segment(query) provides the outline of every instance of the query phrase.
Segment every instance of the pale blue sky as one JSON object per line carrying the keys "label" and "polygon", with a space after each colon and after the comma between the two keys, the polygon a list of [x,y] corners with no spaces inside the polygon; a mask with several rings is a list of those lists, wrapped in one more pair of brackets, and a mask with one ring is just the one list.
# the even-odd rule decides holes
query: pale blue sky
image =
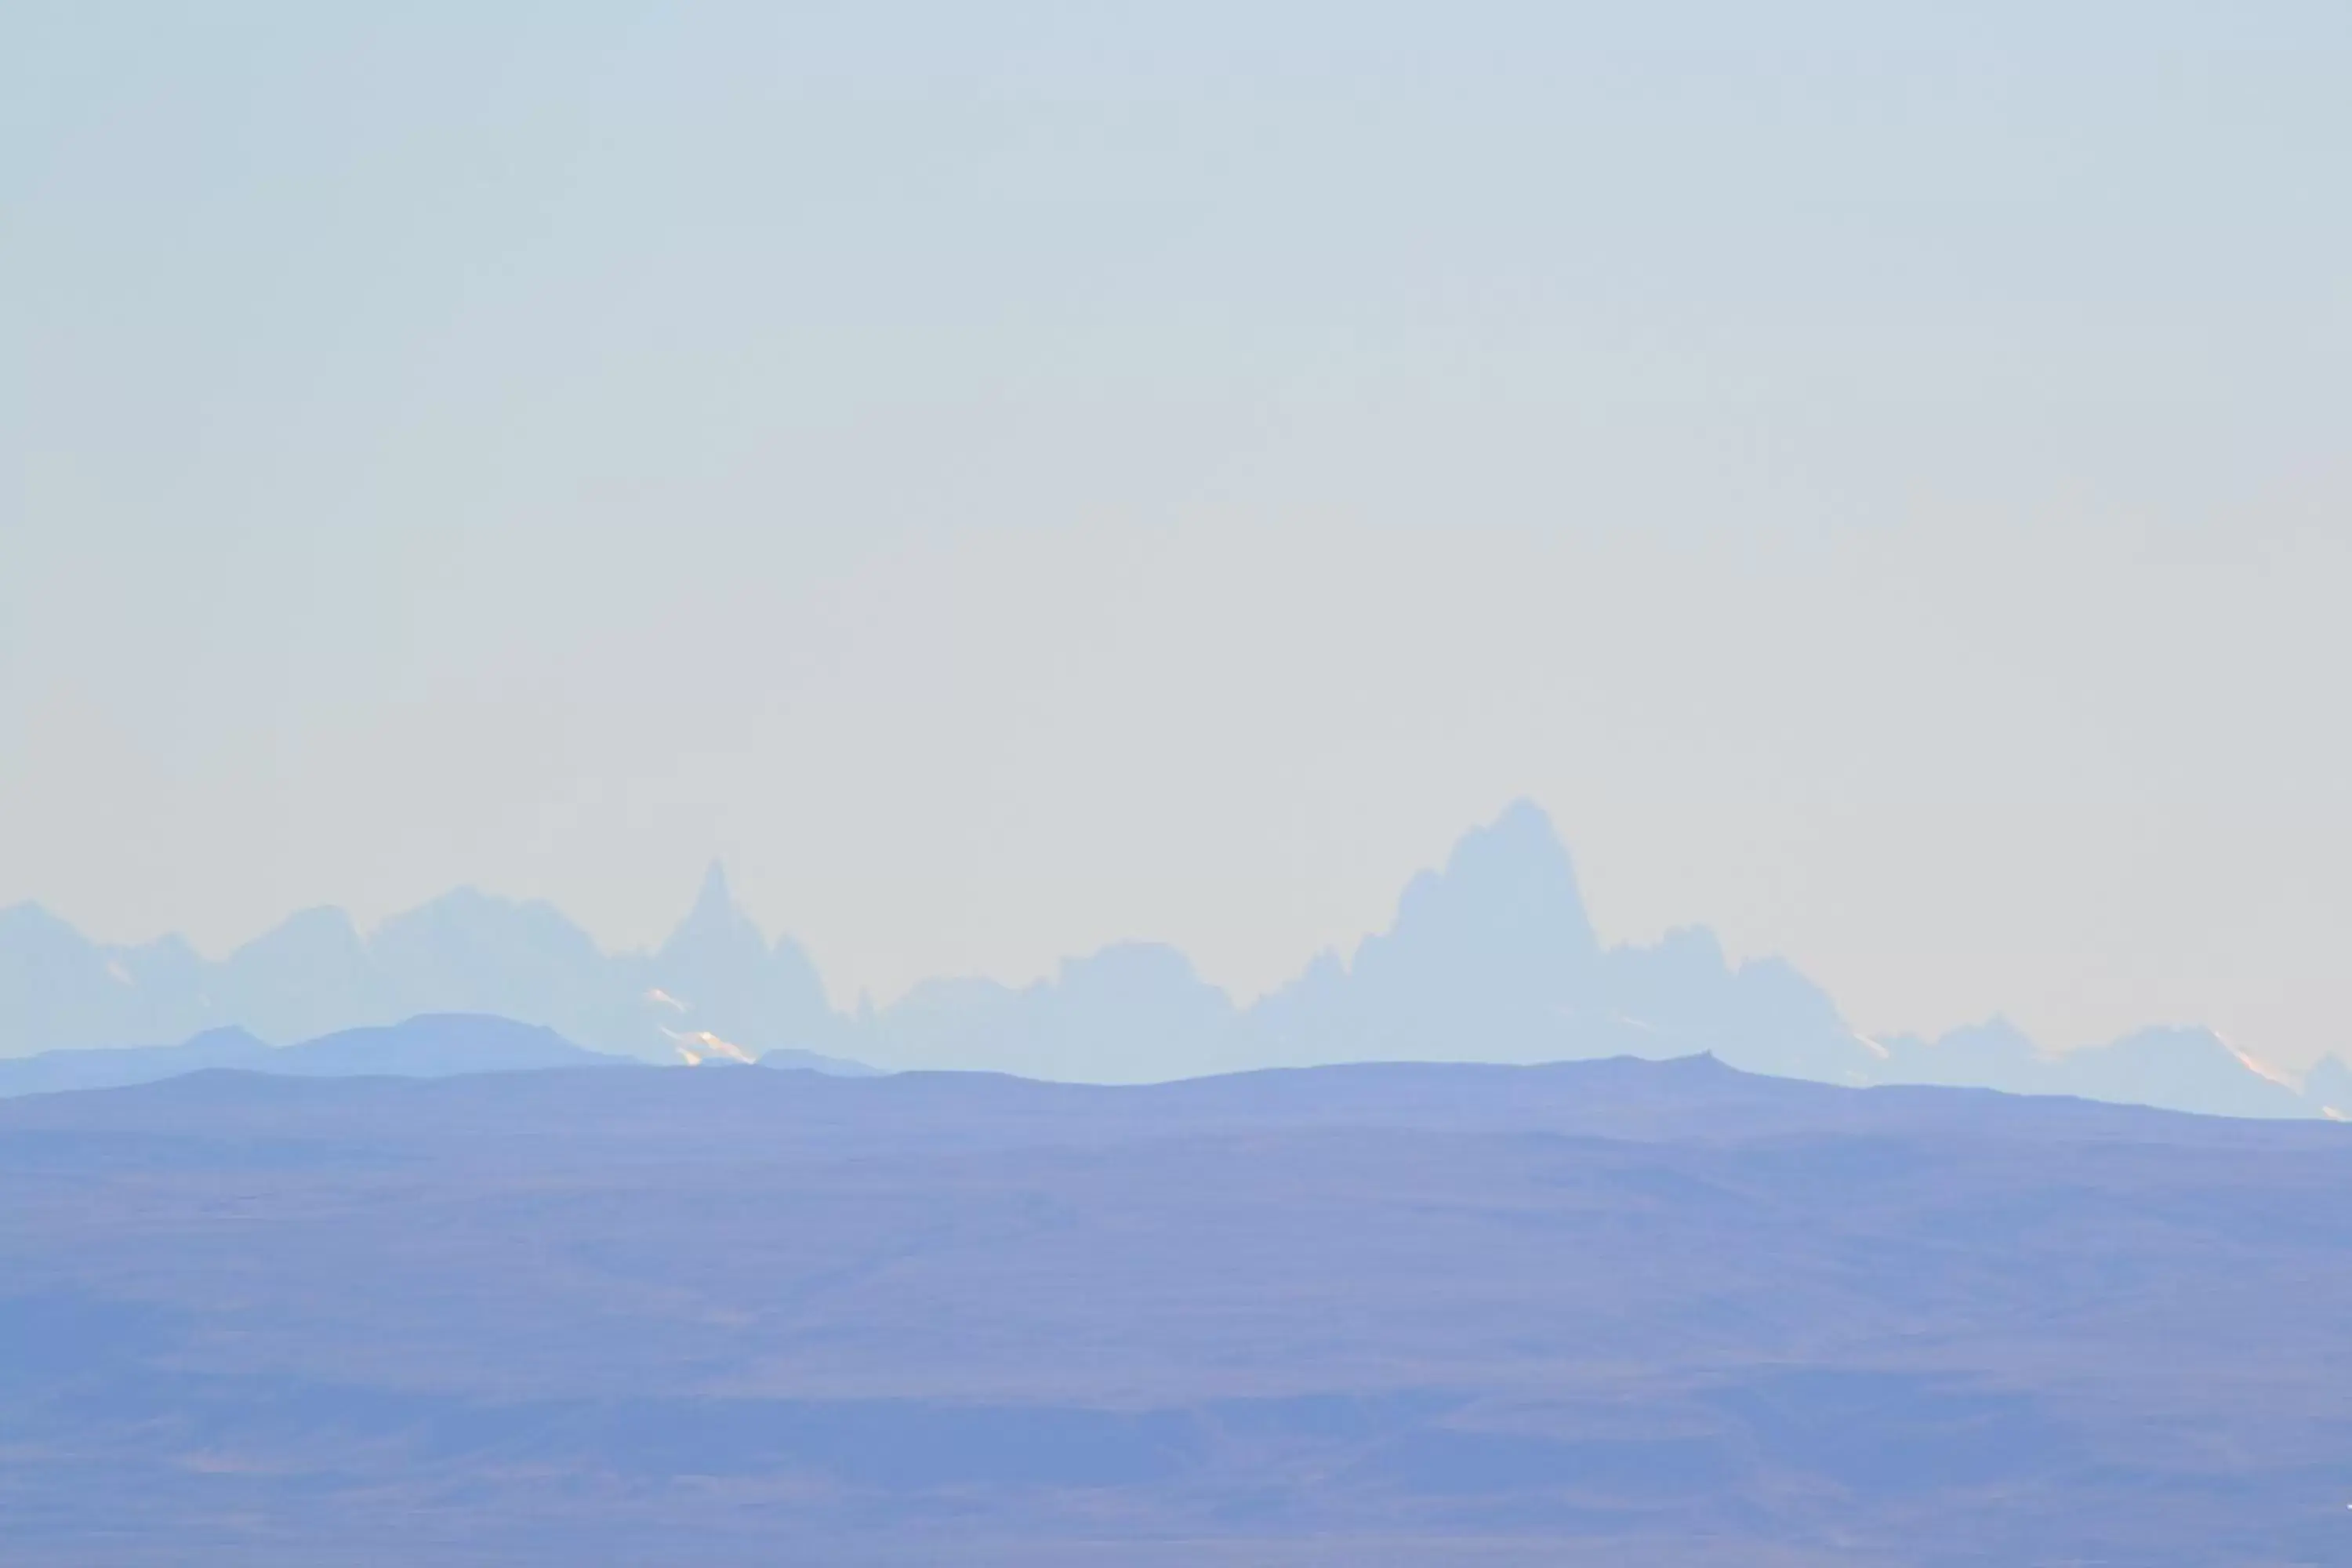
{"label": "pale blue sky", "polygon": [[841,998],[947,971],[1020,977],[1116,937],[1168,938],[1245,994],[1381,921],[1403,878],[1516,795],[1547,805],[1575,848],[1605,935],[1713,922],[1736,952],[1788,953],[1872,1030],[1940,1026],[2002,1009],[2060,1044],[2193,1017],[2286,1062],[2351,1046],[2352,828],[2344,679],[2352,663],[2351,6],[2329,4],[1897,5],[10,6],[0,48],[0,903],[30,897],[109,939],[180,929],[216,952],[310,902],[377,917],[461,881],[555,900],[615,945],[656,937],[719,853],[756,915],[806,940]]}

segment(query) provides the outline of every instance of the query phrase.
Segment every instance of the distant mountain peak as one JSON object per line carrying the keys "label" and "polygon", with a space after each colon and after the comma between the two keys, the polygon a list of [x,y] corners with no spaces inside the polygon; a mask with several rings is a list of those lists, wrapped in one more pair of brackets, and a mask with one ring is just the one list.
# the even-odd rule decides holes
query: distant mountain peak
{"label": "distant mountain peak", "polygon": [[1443,869],[1421,874],[1406,888],[1392,935],[1405,938],[1416,931],[1448,932],[1454,940],[1497,943],[1558,954],[1590,955],[1598,952],[1598,940],[1587,915],[1572,860],[1547,814],[1529,800],[1514,801],[1493,822],[1467,832],[1456,842]]}
{"label": "distant mountain peak", "polygon": [[62,937],[77,942],[83,941],[79,931],[68,922],[37,902],[25,900],[0,909],[0,932],[19,933],[35,933],[50,938]]}
{"label": "distant mountain peak", "polygon": [[763,956],[769,948],[765,936],[733,898],[722,863],[714,858],[705,869],[695,901],[660,951],[673,959],[690,952],[706,955],[720,952],[747,955],[755,951]]}
{"label": "distant mountain peak", "polygon": [[709,1030],[753,1053],[776,1047],[805,1047],[829,1040],[840,1026],[824,998],[822,984],[805,953],[786,937],[772,943],[732,896],[722,866],[715,860],[707,868],[695,904],[658,950],[644,962],[638,975],[639,996],[675,1014],[691,1016],[691,1031]]}
{"label": "distant mountain peak", "polygon": [[237,951],[255,961],[275,952],[299,951],[314,956],[325,952],[357,954],[364,947],[364,939],[349,913],[337,906],[315,906],[297,910],[268,931],[246,942]]}
{"label": "distant mountain peak", "polygon": [[[235,1026],[164,1052],[174,1064],[241,1062],[273,1047],[392,1024],[451,1036],[468,1027],[438,1014],[503,1015],[599,1049],[667,1059],[682,1042],[698,1058],[841,1049],[893,1067],[975,1067],[1109,1081],[1243,1067],[1375,1058],[1534,1061],[1612,1054],[1654,1057],[1710,1049],[1738,1068],[1842,1083],[1962,1084],[2250,1116],[2352,1113],[2352,1068],[2332,1057],[2301,1076],[2285,1073],[2208,1028],[2165,1026],[2085,1049],[2052,1052],[2000,1016],[1929,1041],[1904,1034],[1867,1040],[1853,1031],[1826,994],[1779,958],[1731,960],[1705,927],[1675,927],[1652,944],[1600,945],[1570,852],[1543,808],[1519,798],[1461,837],[1403,889],[1389,928],[1315,959],[1289,983],[1241,1007],[1174,947],[1126,942],[1064,961],[1049,978],[1024,987],[982,981],[923,983],[893,1005],[835,1012],[809,954],[786,935],[771,942],[735,898],[722,860],[709,860],[686,915],[656,950],[608,953],[545,900],[515,900],[465,885],[363,932],[339,908],[303,909],[215,963],[173,937],[137,945],[92,942],[35,903],[0,907],[0,1057],[176,1037],[216,1025]],[[132,1056],[102,1065],[116,1079],[146,1058]],[[26,1068],[26,1083],[68,1068]]]}
{"label": "distant mountain peak", "polygon": [[1548,813],[1529,797],[1518,797],[1507,805],[1492,823],[1465,834],[1465,840],[1480,837],[1515,838],[1535,845],[1559,847],[1560,841],[1556,828]]}
{"label": "distant mountain peak", "polygon": [[244,1048],[257,1051],[270,1048],[268,1044],[239,1025],[224,1025],[204,1030],[182,1043],[181,1048],[202,1051],[229,1048]]}

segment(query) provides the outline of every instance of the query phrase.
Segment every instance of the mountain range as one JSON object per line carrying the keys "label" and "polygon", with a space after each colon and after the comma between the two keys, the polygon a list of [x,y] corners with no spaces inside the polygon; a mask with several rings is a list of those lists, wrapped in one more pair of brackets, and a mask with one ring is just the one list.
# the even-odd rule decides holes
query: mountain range
{"label": "mountain range", "polygon": [[544,901],[512,901],[463,888],[392,919],[364,936],[342,910],[306,910],[218,961],[205,960],[177,936],[133,947],[94,943],[34,904],[0,910],[0,1055],[181,1040],[202,1032],[234,1026],[268,1041],[298,1041],[427,1014],[489,1014],[549,1027],[590,1049],[654,1060],[755,1055],[772,1048],[813,1048],[845,1037],[848,1021],[829,1008],[814,966],[796,942],[769,942],[735,903],[714,865],[692,910],[666,943],[650,953],[605,954],[585,932]]}
{"label": "mountain range", "polygon": [[[236,1026],[211,1029],[176,1046],[65,1049],[0,1060],[0,1098],[80,1089],[124,1088],[216,1069],[302,1078],[379,1077],[425,1079],[572,1068],[646,1068],[637,1058],[583,1049],[547,1027],[488,1015],[421,1015],[394,1025],[362,1026],[282,1047],[273,1046]],[[811,1070],[835,1076],[876,1076],[876,1068],[816,1054],[784,1049],[758,1058],[759,1066]]]}
{"label": "mountain range", "polygon": [[2152,1027],[2100,1047],[2054,1054],[2000,1019],[1934,1038],[1865,1039],[1819,987],[1778,958],[1733,963],[1706,928],[1681,928],[1653,945],[1604,945],[1588,918],[1570,856],[1541,810],[1521,802],[1459,841],[1444,866],[1412,879],[1387,931],[1365,938],[1349,955],[1321,954],[1291,983],[1241,1006],[1171,947],[1137,942],[1065,961],[1051,977],[1020,987],[976,978],[928,981],[884,1009],[836,1010],[805,950],[787,937],[771,942],[734,900],[716,864],[674,934],[652,952],[607,953],[551,905],[458,889],[364,933],[339,909],[307,910],[216,962],[175,937],[133,947],[96,944],[34,904],[0,910],[0,1056],[175,1040],[236,1028],[252,1041],[305,1041],[425,1015],[490,1015],[550,1029],[589,1051],[653,1061],[746,1060],[794,1052],[814,1066],[852,1060],[887,1069],[965,1068],[1087,1082],[1152,1081],[1252,1068],[1402,1059],[1519,1063],[1617,1056],[1664,1058],[1706,1053],[1748,1071],[1848,1084],[1929,1083],[2055,1094],[2242,1116],[2313,1116],[2352,1110],[2352,1070],[2332,1056],[2294,1084],[2201,1027]]}

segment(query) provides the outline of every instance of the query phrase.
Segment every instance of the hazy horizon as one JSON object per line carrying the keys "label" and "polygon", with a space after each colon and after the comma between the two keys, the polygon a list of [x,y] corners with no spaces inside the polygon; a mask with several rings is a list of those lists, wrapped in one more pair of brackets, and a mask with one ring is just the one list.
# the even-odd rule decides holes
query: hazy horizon
{"label": "hazy horizon", "polygon": [[68,1568],[938,1565],[963,1568],[1853,1568],[2352,1562],[2352,1423],[2332,1384],[2352,1310],[2352,7],[2343,0],[1293,4],[407,5],[19,1],[0,9],[0,1560]]}
{"label": "hazy horizon", "polygon": [[[1367,928],[1303,957],[1294,969],[1258,991],[1242,992],[1200,972],[1194,960],[1180,947],[1148,937],[1115,937],[1067,952],[1035,974],[1013,976],[946,973],[919,976],[902,990],[885,995],[863,989],[853,994],[826,981],[823,963],[813,956],[800,933],[769,925],[743,908],[724,862],[714,858],[704,869],[691,904],[648,940],[630,945],[605,942],[547,900],[513,898],[470,883],[457,885],[412,909],[393,911],[380,921],[361,921],[341,905],[317,905],[292,911],[246,940],[214,952],[186,944],[204,963],[223,963],[249,944],[257,952],[268,945],[262,939],[293,929],[309,916],[330,912],[348,921],[363,943],[372,948],[410,918],[455,900],[485,899],[520,909],[542,908],[587,937],[600,956],[615,960],[648,960],[695,933],[698,924],[717,917],[722,925],[749,918],[763,942],[797,951],[808,962],[807,975],[823,1005],[845,1021],[862,1021],[931,994],[934,1008],[944,1003],[952,1010],[973,1000],[961,987],[975,982],[1017,990],[1033,986],[1046,991],[1069,984],[1075,973],[1116,953],[1149,947],[1175,953],[1183,967],[1223,994],[1240,1015],[1311,984],[1319,967],[1335,959],[1343,970],[1353,970],[1368,952],[1394,938],[1417,891],[1460,876],[1464,856],[1480,843],[1510,845],[1499,860],[1491,847],[1477,853],[1488,874],[1512,867],[1505,875],[1547,877],[1546,860],[1556,861],[1566,879],[1561,891],[1545,896],[1565,898],[1566,907],[1547,911],[1514,902],[1520,895],[1492,885],[1472,898],[1488,900],[1485,917],[1507,922],[1488,934],[1490,941],[1521,942],[1552,918],[1565,916],[1580,926],[1591,919],[1573,860],[1572,847],[1560,842],[1555,825],[1538,803],[1521,797],[1491,819],[1472,826],[1454,840],[1449,854],[1402,878],[1389,914]],[[1980,1026],[2014,1029],[2018,1021],[2006,1010],[1998,1009],[1948,1029],[1855,1030],[1854,1037],[1883,1058],[1887,1044],[1908,1041],[1910,1049],[1933,1045],[1940,1036],[1960,1040]],[[2110,1037],[2091,1041],[2034,1041],[2039,1049],[2070,1056],[2079,1048],[2096,1058],[2105,1054],[2095,1048],[2182,1028],[2200,1033],[2210,1028],[2202,1019],[2147,1017]],[[1659,938],[1698,933],[1712,949],[1720,936],[1703,921],[1678,921],[1645,943],[1613,937],[1595,922],[1589,927],[1589,938],[1602,951],[1625,957],[1656,952]],[[1134,1081],[1160,1081],[1161,1068],[1148,1047],[1130,1064],[1119,1059],[1133,1043],[1106,1038],[1089,1048],[1108,1053],[1095,1059],[1093,1068],[1122,1082],[1141,1068]],[[2333,1053],[2324,1051],[2310,1061],[2292,1061],[2245,1050],[2242,1044],[2221,1034],[2220,1039],[2251,1073],[2293,1088],[2293,1080],[2276,1078],[2277,1068],[2299,1075]],[[1475,1016],[1495,999],[1474,985],[1446,994],[1441,1005],[1460,1017]],[[1991,1058],[1968,1053],[1965,1067],[1946,1066],[1937,1071],[1958,1071],[1969,1082],[1995,1082],[2000,1071],[1998,1046]],[[1233,1070],[1279,1063],[1245,1057],[1215,1066],[1193,1062],[1188,1071]],[[1157,1022],[1148,1015],[1151,1004],[1138,994],[1128,998],[1130,1008],[1139,1002],[1148,1011],[1125,1016],[1124,1026],[1151,1030]],[[1808,1066],[1783,1064],[1780,1069],[1836,1080],[1836,1069],[1816,1060]],[[1572,939],[1567,952],[1552,952],[1540,963],[1575,964]],[[1587,1056],[1589,1043],[1561,1041],[1559,1047],[1574,1058]],[[1785,962],[1784,954],[1726,955],[1735,970],[1755,956]],[[1508,1061],[1522,1059],[1513,1055],[1486,1056],[1475,1046],[1465,1059]],[[670,1007],[688,1005],[658,989],[645,994]],[[2194,1104],[2211,1090],[2210,1082],[2182,1090]],[[253,1019],[227,1016],[234,1033],[246,1036]],[[348,1016],[331,1027],[367,1027],[361,1018]],[[1799,969],[1788,971],[1801,986],[1810,986],[1813,980]],[[2120,1096],[2127,1103],[2145,1103],[2141,1091],[2126,1090]],[[1917,1068],[1906,1066],[1888,1081],[1910,1081],[1904,1074]],[[156,941],[186,942],[179,933],[166,933]],[[1373,1048],[1369,1060],[1397,1059]],[[1686,1048],[1722,1050],[1693,1040]],[[755,1027],[772,1028],[776,1020],[768,1017]],[[1823,998],[1832,1008],[1841,1005],[1833,994]],[[441,1011],[448,1005],[436,1001],[424,1005]],[[744,1048],[729,1043],[723,1048],[731,1054]],[[460,916],[460,929],[471,924],[470,917]],[[533,1022],[542,1026],[551,1020],[538,1016]],[[1460,986],[1463,977],[1456,975],[1449,985]],[[2078,1086],[2075,1092],[2096,1092]],[[1654,1045],[1640,1047],[1647,1055]]]}
{"label": "hazy horizon", "polygon": [[217,953],[301,907],[336,903],[367,924],[461,884],[552,903],[612,948],[656,941],[717,857],[763,927],[800,940],[842,999],[950,973],[1023,980],[1117,939],[1167,941],[1243,998],[1382,924],[1403,879],[1517,796],[1552,812],[1607,941],[1706,923],[1735,956],[1785,955],[1868,1033],[1934,1032],[2001,1013],[2058,1047],[2193,1020],[2290,1066],[2346,1047],[2352,742],[2328,719],[2352,657],[2352,383],[2338,149],[2352,142],[2352,12],[2318,5],[1894,10],[1822,2],[1770,9],[1479,7],[1441,26],[1400,7],[1202,8],[1148,20],[1054,6],[625,12],[20,9],[0,70],[0,904],[30,900],[109,942],[177,932]]}

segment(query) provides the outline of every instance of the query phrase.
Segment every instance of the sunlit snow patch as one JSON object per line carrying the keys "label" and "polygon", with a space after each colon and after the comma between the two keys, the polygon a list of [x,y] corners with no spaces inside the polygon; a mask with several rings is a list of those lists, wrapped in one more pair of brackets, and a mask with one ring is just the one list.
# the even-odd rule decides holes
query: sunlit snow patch
{"label": "sunlit snow patch", "polygon": [[683,1032],[665,1028],[663,1032],[668,1037],[684,1063],[689,1066],[698,1066],[712,1060],[729,1061],[751,1066],[757,1059],[751,1052],[709,1031]]}

